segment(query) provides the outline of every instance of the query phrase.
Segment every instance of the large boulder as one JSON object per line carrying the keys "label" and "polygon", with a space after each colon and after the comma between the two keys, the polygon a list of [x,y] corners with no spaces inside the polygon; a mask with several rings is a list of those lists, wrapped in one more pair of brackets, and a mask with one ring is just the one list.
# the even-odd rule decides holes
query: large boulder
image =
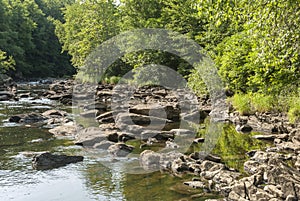
{"label": "large boulder", "polygon": [[175,106],[177,105],[165,105],[156,103],[154,104],[140,104],[136,105],[131,108],[130,108],[129,112],[142,115],[158,117],[162,118],[166,118],[170,120],[177,121],[179,120],[180,116],[180,109]]}
{"label": "large boulder", "polygon": [[57,155],[46,152],[35,156],[33,157],[32,164],[33,168],[39,170],[44,170],[56,168],[60,167],[73,163],[75,163],[83,161],[83,156],[73,156],[61,155]]}
{"label": "large boulder", "polygon": [[98,143],[102,142],[100,141],[108,140],[112,142],[118,142],[119,136],[116,130],[104,130],[100,128],[96,127],[90,127],[81,130],[78,132],[77,133],[76,140],[75,144],[80,145],[87,147],[91,147]]}

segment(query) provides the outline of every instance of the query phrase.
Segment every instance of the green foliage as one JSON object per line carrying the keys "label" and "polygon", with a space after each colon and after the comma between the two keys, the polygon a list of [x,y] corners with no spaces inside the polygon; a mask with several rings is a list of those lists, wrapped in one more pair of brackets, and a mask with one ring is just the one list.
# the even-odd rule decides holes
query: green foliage
{"label": "green foliage", "polygon": [[275,110],[277,110],[278,104],[276,97],[270,95],[266,95],[259,93],[255,93],[250,95],[251,99],[251,102],[252,110],[256,111],[261,113],[268,112]]}
{"label": "green foliage", "polygon": [[298,96],[290,98],[289,103],[289,108],[288,113],[289,121],[292,123],[299,123],[300,119],[300,98]]}
{"label": "green foliage", "polygon": [[116,6],[112,1],[100,0],[98,1],[88,0],[86,1],[76,1],[74,4],[68,5],[64,11],[64,22],[56,20],[55,22],[56,26],[56,33],[58,36],[60,41],[63,45],[63,50],[68,52],[72,57],[71,61],[75,67],[79,67],[83,65],[85,60],[90,53],[103,42],[116,35],[119,33],[119,19],[118,12]]}
{"label": "green foliage", "polygon": [[188,78],[188,86],[198,97],[205,96],[208,92],[205,83],[204,83],[202,78],[201,78],[200,74],[197,69],[193,69],[189,75]]}
{"label": "green foliage", "polygon": [[[273,102],[268,95],[289,94],[298,89],[300,82],[299,55],[300,15],[299,2],[294,0],[262,0],[254,1],[242,0],[238,1],[228,0],[216,1],[196,0],[121,0],[118,6],[113,1],[95,0],[86,1],[78,1],[66,7],[63,13],[63,17],[57,13],[51,15],[55,16],[56,32],[63,47],[72,57],[72,63],[77,67],[82,66],[83,62],[93,49],[106,40],[124,31],[140,28],[162,28],[179,32],[191,38],[204,48],[213,59],[227,88],[237,93],[245,93],[264,94],[252,99],[252,106],[246,106],[237,94],[236,101],[242,110],[270,111],[268,103]],[[199,75],[199,70],[194,70],[181,59],[168,53],[156,50],[146,50],[127,54],[123,56],[117,66],[112,68],[116,72],[109,72],[110,76],[120,76],[127,70],[150,64],[160,64],[173,68],[188,78],[190,87],[196,90],[199,95],[205,93],[204,83]],[[49,0],[44,7],[52,5]]]}
{"label": "green foliage", "polygon": [[55,7],[49,7],[45,9],[46,2],[51,2],[46,0],[42,1],[38,0],[17,0],[13,1],[7,0],[0,0],[0,49],[1,49],[14,58],[16,71],[11,75],[18,78],[27,77],[63,76],[65,74],[70,74],[75,72],[69,62],[69,58],[67,54],[61,54],[61,47],[57,38],[54,32],[54,27],[52,21],[50,20],[51,12],[56,13],[61,13],[62,3]]}
{"label": "green foliage", "polygon": [[248,115],[252,113],[251,107],[251,103],[250,96],[249,94],[242,94],[236,93],[231,99],[232,104],[235,109],[242,115]]}
{"label": "green foliage", "polygon": [[0,73],[4,73],[11,69],[12,70],[14,70],[15,61],[14,60],[11,56],[8,57],[5,52],[4,52],[0,50]]}

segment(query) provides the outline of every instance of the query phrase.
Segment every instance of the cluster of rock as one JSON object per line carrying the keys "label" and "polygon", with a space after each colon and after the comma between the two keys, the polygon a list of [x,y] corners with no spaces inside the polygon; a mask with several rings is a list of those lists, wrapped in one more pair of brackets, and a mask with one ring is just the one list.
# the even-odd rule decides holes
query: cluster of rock
{"label": "cluster of rock", "polygon": [[[226,166],[218,156],[196,152],[189,155],[182,154],[181,147],[193,143],[202,143],[206,140],[202,138],[195,139],[195,133],[194,129],[180,129],[179,122],[199,122],[206,118],[211,112],[211,107],[208,99],[195,99],[192,94],[183,89],[171,90],[158,86],[145,86],[135,89],[125,85],[114,88],[110,85],[87,86],[78,84],[72,91],[73,86],[71,81],[52,83],[49,91],[45,94],[48,98],[70,104],[72,102],[82,109],[80,116],[93,119],[100,124],[96,127],[83,128],[73,123],[64,112],[52,110],[41,114],[27,114],[11,117],[11,121],[28,123],[42,121],[55,127],[48,130],[56,136],[72,136],[75,140],[75,144],[89,148],[106,150],[116,157],[124,157],[136,150],[140,153],[140,164],[146,170],[158,170],[167,171],[177,175],[185,173],[194,174],[194,179],[184,183],[190,187],[202,189],[206,192],[218,192],[226,198],[219,200],[273,200],[300,201],[300,131],[298,126],[289,123],[286,116],[282,114],[272,114],[268,113],[245,116],[241,116],[235,112],[229,114],[227,121],[231,122],[236,125],[236,129],[241,132],[262,131],[270,134],[254,135],[256,139],[272,141],[275,145],[263,150],[253,150],[247,153],[249,158],[244,164],[244,172],[239,172]],[[131,140],[140,141],[138,148],[128,144]],[[157,152],[151,151],[152,146],[160,147],[164,152]]]}
{"label": "cluster of rock", "polygon": [[71,105],[72,103],[72,96],[74,81],[72,80],[57,80],[52,82],[49,86],[49,90],[42,95],[52,100],[56,100],[62,103],[67,105]]}
{"label": "cluster of rock", "polygon": [[0,101],[5,101],[9,100],[14,99],[16,91],[16,84],[9,76],[0,73]]}
{"label": "cluster of rock", "polygon": [[[254,150],[248,153],[250,158],[244,165],[245,172],[241,173],[224,165],[219,157],[198,153],[194,153],[188,156],[175,150],[180,146],[172,140],[178,136],[188,135],[193,136],[194,132],[190,130],[176,128],[176,123],[183,119],[187,120],[196,118],[203,119],[209,115],[211,107],[202,100],[199,108],[199,103],[191,104],[189,112],[184,115],[182,108],[190,105],[193,101],[186,105],[183,101],[189,98],[179,100],[180,96],[190,96],[190,94],[179,90],[179,95],[170,90],[160,87],[142,87],[137,90],[131,90],[126,86],[116,89],[108,85],[101,85],[89,90],[83,87],[77,96],[78,105],[86,110],[80,114],[85,117],[94,117],[99,123],[99,127],[93,127],[76,130],[76,144],[97,149],[104,149],[118,157],[126,156],[136,149],[145,150],[140,155],[140,164],[146,170],[161,170],[170,172],[176,175],[186,173],[192,174],[196,177],[191,181],[184,182],[185,184],[194,188],[200,188],[207,192],[219,192],[228,200],[299,200],[300,180],[299,174],[300,162],[299,152],[300,148],[300,134],[296,126],[289,124],[287,118],[281,114],[258,114],[247,116],[241,116],[234,112],[230,114],[228,120],[237,126],[237,130],[242,132],[261,131],[271,134],[256,135],[252,137],[263,140],[270,140],[274,142],[274,146],[264,151],[258,151]],[[174,148],[171,152],[160,153],[148,150],[152,145],[157,143],[166,148]],[[134,147],[126,144],[127,140],[142,140],[140,147]],[[95,104],[84,104],[82,100],[89,99],[95,93]],[[59,131],[68,130],[62,125],[55,134],[59,135]],[[193,139],[194,142],[201,143],[205,139]],[[125,90],[130,95],[123,96]]]}

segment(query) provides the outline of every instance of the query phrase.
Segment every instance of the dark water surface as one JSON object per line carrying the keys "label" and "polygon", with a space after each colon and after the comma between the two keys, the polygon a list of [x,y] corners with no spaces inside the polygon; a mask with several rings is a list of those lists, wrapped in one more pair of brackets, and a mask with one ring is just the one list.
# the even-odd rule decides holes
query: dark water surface
{"label": "dark water surface", "polygon": [[[132,174],[124,173],[122,163],[112,163],[109,167],[103,165],[103,160],[108,160],[105,155],[97,154],[74,145],[69,139],[56,139],[41,125],[36,124],[29,127],[22,124],[9,123],[8,119],[11,115],[32,112],[42,112],[52,108],[62,109],[69,111],[71,109],[46,99],[42,99],[32,100],[28,98],[17,101],[0,102],[0,201],[87,201],[118,201],[122,200],[135,201],[146,201],[203,200],[210,198],[218,198],[218,195],[204,196],[192,196],[202,194],[201,190],[193,189],[184,185],[183,182],[192,179],[191,175],[185,175],[181,178],[175,177],[165,173],[156,172],[145,174]],[[222,134],[213,152],[220,155],[226,164],[240,170],[245,159],[245,152],[252,149],[261,148],[265,146],[262,142],[254,140],[248,135],[243,135],[235,132],[234,128],[230,125],[225,125]],[[32,157],[30,153],[24,154],[24,152],[31,152],[50,151],[56,153],[63,153],[71,155],[81,155],[85,156],[84,162],[70,165],[56,169],[44,171],[33,170],[31,166],[31,161]],[[44,88],[39,85],[35,86],[34,82],[29,86],[23,85],[23,93],[30,91],[37,94],[43,92]],[[206,125],[203,123],[203,129],[199,131],[198,135],[203,137]],[[196,146],[191,148],[192,151],[200,148]]]}

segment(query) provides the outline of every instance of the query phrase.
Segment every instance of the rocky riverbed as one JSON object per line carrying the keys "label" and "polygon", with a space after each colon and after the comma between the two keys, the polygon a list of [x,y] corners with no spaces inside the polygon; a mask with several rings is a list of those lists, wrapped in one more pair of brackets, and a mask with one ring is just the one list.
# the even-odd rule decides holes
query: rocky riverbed
{"label": "rocky riverbed", "polygon": [[[133,154],[138,155],[140,166],[147,171],[157,170],[164,171],[179,177],[186,174],[194,175],[192,180],[187,180],[184,184],[191,188],[195,188],[204,193],[219,193],[223,200],[300,200],[300,134],[299,125],[289,123],[285,114],[279,113],[266,113],[247,116],[241,116],[233,110],[227,110],[228,115],[222,121],[226,124],[232,124],[241,135],[250,135],[250,131],[260,132],[250,136],[272,145],[264,149],[248,150],[245,157],[247,158],[243,165],[243,170],[233,168],[226,164],[220,156],[210,153],[204,153],[194,147],[203,145],[208,138],[196,134],[198,129],[194,122],[203,123],[205,119],[210,118],[210,114],[213,108],[208,98],[194,98],[192,94],[184,89],[172,90],[157,86],[145,86],[133,89],[126,85],[115,88],[111,85],[101,85],[88,87],[81,85],[77,85],[75,94],[73,80],[56,81],[50,85],[50,89],[41,95],[53,100],[60,101],[65,104],[74,104],[78,109],[78,116],[97,122],[93,127],[89,126],[79,125],[66,113],[58,110],[51,110],[41,113],[22,114],[10,117],[10,121],[28,124],[42,122],[47,125],[54,136],[61,137],[68,137],[74,139],[74,144],[79,145],[87,149],[98,150],[105,150],[114,158],[127,157]],[[96,102],[89,102],[92,98]],[[189,148],[184,151],[180,148]],[[124,95],[126,91],[131,93]]]}

